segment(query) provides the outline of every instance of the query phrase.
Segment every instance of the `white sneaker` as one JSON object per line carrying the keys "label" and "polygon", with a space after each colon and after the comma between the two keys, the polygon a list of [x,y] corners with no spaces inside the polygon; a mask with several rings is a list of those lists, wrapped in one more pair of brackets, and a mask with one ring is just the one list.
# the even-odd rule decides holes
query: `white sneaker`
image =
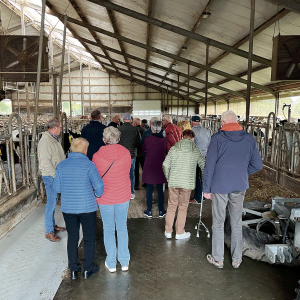
{"label": "white sneaker", "polygon": [[130,197],[131,200],[135,199],[135,194],[133,194],[135,193],[131,194],[131,199]]}
{"label": "white sneaker", "polygon": [[109,271],[109,272],[113,273],[116,272],[116,268],[109,268],[105,260],[105,266]]}
{"label": "white sneaker", "polygon": [[128,271],[129,267],[129,263],[128,265],[124,266],[121,267],[122,271],[124,272]]}
{"label": "white sneaker", "polygon": [[172,233],[168,233],[165,231],[164,233],[165,237],[169,239],[172,238]]}
{"label": "white sneaker", "polygon": [[191,236],[190,232],[185,232],[182,234],[176,234],[175,238],[179,240],[181,239],[185,239],[190,237]]}

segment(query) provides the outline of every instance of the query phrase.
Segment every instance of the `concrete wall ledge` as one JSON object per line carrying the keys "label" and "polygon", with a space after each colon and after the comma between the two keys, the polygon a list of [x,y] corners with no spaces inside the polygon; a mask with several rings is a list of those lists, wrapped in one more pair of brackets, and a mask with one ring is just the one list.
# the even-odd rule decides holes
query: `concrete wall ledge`
{"label": "concrete wall ledge", "polygon": [[265,177],[272,182],[277,183],[290,190],[296,193],[300,194],[300,181],[288,175],[274,169],[268,166],[264,165],[262,170],[259,173]]}
{"label": "concrete wall ledge", "polygon": [[35,208],[39,206],[39,203],[37,199],[37,193],[36,189],[32,186],[31,188],[22,190],[16,195],[4,203],[0,205],[0,239],[8,233],[12,229],[32,212]]}

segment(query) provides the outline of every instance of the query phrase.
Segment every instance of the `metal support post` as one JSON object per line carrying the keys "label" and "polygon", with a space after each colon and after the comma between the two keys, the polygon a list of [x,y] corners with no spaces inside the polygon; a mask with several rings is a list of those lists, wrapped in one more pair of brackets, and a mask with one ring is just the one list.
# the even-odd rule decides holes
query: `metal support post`
{"label": "metal support post", "polygon": [[55,75],[53,75],[52,83],[53,97],[53,113],[55,117],[58,117],[57,100],[57,76]]}
{"label": "metal support post", "polygon": [[167,113],[169,113],[169,97],[168,86],[167,89]]}
{"label": "metal support post", "polygon": [[[171,95],[171,114],[173,114],[173,94],[172,92]],[[173,79],[171,82],[171,91],[173,92]]]}
{"label": "metal support post", "polygon": [[70,61],[70,50],[68,47],[68,69],[69,85],[69,98],[70,112],[70,116],[72,119],[72,100],[71,85],[71,76]]}
{"label": "metal support post", "polygon": [[65,51],[66,36],[67,22],[67,15],[64,15],[64,25],[63,38],[62,53],[61,62],[60,79],[59,91],[58,106],[58,117],[60,114],[61,111],[62,113],[62,89],[64,65]]}
{"label": "metal support post", "polygon": [[206,47],[206,66],[207,68],[205,72],[206,73],[205,88],[205,110],[204,115],[205,113],[205,119],[207,116],[207,112],[208,96],[208,74],[209,58],[209,44],[207,44]]}
{"label": "metal support post", "polygon": [[84,99],[83,84],[83,70],[81,56],[80,58],[80,78],[81,94],[81,114],[83,117],[84,113]]}
{"label": "metal support post", "polygon": [[228,107],[230,107],[229,102],[229,100],[227,100],[227,110],[231,109]]}
{"label": "metal support post", "polygon": [[179,82],[180,84],[179,78],[180,76],[178,72],[178,77],[177,86],[178,90],[178,94],[177,98],[178,96],[177,103],[177,119],[178,121],[179,109]]}
{"label": "metal support post", "polygon": [[216,101],[212,102],[214,103],[214,113],[216,116]]}
{"label": "metal support post", "polygon": [[279,103],[280,97],[279,92],[276,92],[275,95],[275,119],[278,115],[279,109]]}
{"label": "metal support post", "polygon": [[17,95],[18,109],[18,113],[20,116],[20,103],[19,94],[19,90],[18,81],[16,84],[17,91]]}
{"label": "metal support post", "polygon": [[36,146],[37,136],[36,132],[37,126],[37,120],[38,106],[39,100],[40,80],[41,72],[42,56],[43,52],[44,32],[45,11],[46,5],[46,0],[42,0],[42,10],[41,19],[40,40],[39,44],[38,63],[37,73],[36,90],[35,99],[34,116],[34,120],[32,129],[32,133],[31,154],[30,153],[31,161],[31,173],[33,180],[33,181],[38,193],[38,184],[37,167]]}
{"label": "metal support post", "polygon": [[89,80],[89,97],[90,111],[91,114],[91,100],[92,102],[91,95],[91,75],[90,70],[91,72],[90,67],[90,65],[88,65]]}
{"label": "metal support post", "polygon": [[110,82],[110,73],[108,73],[108,82],[109,80],[108,85],[108,92],[109,104],[108,102],[109,109],[109,113],[110,121],[112,117],[111,114],[111,97]]}
{"label": "metal support post", "polygon": [[251,87],[252,67],[253,47],[254,24],[255,16],[255,0],[251,0],[251,10],[250,25],[249,44],[248,63],[247,85],[246,104],[246,125],[249,121],[250,111],[250,105]]}
{"label": "metal support post", "polygon": [[[190,81],[188,81],[188,88],[187,86],[188,91],[187,96],[188,96],[187,103],[187,118],[189,114],[189,104],[190,98],[189,100],[190,88],[189,90]],[[190,64],[188,64],[188,77],[190,74]]]}

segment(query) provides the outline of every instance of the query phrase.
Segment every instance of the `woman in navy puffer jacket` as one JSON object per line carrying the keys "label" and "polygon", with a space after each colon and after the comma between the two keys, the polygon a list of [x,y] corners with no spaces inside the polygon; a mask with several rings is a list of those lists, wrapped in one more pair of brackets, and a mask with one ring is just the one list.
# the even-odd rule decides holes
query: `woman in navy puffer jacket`
{"label": "woman in navy puffer jacket", "polygon": [[68,253],[69,267],[71,271],[71,279],[76,279],[78,273],[81,269],[78,259],[78,250],[79,232],[80,224],[82,225],[84,244],[84,260],[83,264],[84,270],[83,277],[86,279],[95,273],[99,271],[99,267],[94,264],[95,233],[96,223],[96,215],[97,209],[96,196],[101,197],[104,191],[104,184],[94,163],[90,161],[86,155],[89,143],[83,138],[77,138],[72,143],[71,148],[72,152],[67,159],[59,163],[57,167],[55,179],[53,185],[54,192],[61,193],[61,206],[68,234],[68,242],[67,249]]}

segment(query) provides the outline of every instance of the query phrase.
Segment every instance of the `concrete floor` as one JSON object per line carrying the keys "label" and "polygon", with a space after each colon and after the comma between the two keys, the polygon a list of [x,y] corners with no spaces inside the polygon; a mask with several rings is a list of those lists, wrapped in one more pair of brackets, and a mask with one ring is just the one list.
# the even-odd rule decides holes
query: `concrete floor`
{"label": "concrete floor", "polygon": [[[198,220],[189,218],[186,227],[186,231],[191,231],[192,235],[190,239],[181,241],[166,239],[163,234],[164,228],[164,220],[156,219],[128,219],[129,243],[131,256],[130,267],[127,273],[122,272],[118,264],[116,273],[112,274],[104,267],[105,257],[106,256],[103,241],[102,222],[98,219],[95,262],[100,266],[100,271],[85,281],[81,275],[74,281],[64,278],[54,298],[55,300],[70,299],[147,299],[161,300],[166,299],[211,299],[215,300],[222,299],[252,299],[269,300],[273,299],[284,300],[297,298],[294,290],[297,286],[297,282],[300,278],[299,268],[293,268],[271,265],[264,263],[257,263],[248,258],[244,258],[241,267],[237,270],[232,268],[229,250],[225,249],[225,267],[221,270],[215,268],[206,261],[206,254],[211,252],[211,239],[207,239],[204,232],[200,232],[200,238],[196,237],[195,225]],[[83,248],[81,243],[80,252],[81,260],[83,253]],[[210,220],[206,218],[205,223],[211,227]]]}

